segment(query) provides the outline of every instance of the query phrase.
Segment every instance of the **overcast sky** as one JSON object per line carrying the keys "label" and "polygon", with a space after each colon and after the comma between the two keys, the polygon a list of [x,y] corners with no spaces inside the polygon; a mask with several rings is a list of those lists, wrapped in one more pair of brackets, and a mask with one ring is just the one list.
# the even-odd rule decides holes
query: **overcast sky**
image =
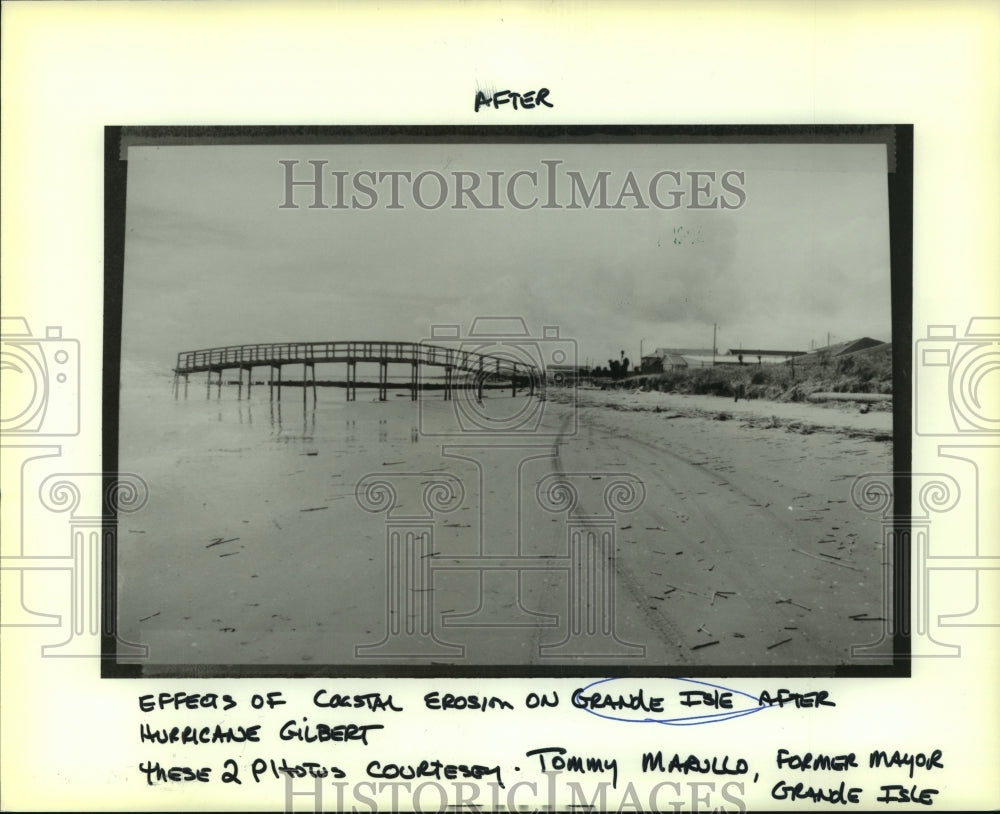
{"label": "overcast sky", "polygon": [[[533,334],[550,324],[578,343],[579,361],[604,364],[622,349],[636,361],[641,339],[646,353],[658,346],[711,347],[713,323],[719,323],[718,347],[808,349],[810,344],[868,336],[890,340],[890,281],[885,149],[882,145],[555,145],[547,144],[130,147],[129,154],[122,356],[130,361],[170,369],[178,351],[243,343],[361,339],[424,340],[434,324],[469,324],[475,316],[522,316]],[[284,209],[284,169],[279,160],[298,160],[297,178],[311,177],[310,160],[326,160],[325,171],[475,172],[483,176],[480,198],[489,198],[489,172],[545,171],[542,160],[560,160],[559,203],[569,203],[567,170],[579,172],[588,185],[604,170],[612,204],[631,170],[645,198],[649,179],[660,171],[742,171],[746,201],[740,208],[694,210],[684,207],[672,210],[631,208],[635,200],[627,197],[624,209],[517,209],[508,203],[496,210],[438,208],[427,211],[413,205],[404,180],[401,210],[388,209],[388,181],[377,186],[382,197],[373,209],[310,209],[312,191],[296,189],[297,209]],[[323,187],[327,205],[337,200],[331,175]],[[433,178],[425,185],[425,200],[437,197]],[[660,186],[662,200],[673,183],[669,176]],[[521,200],[534,196],[522,178]]]}

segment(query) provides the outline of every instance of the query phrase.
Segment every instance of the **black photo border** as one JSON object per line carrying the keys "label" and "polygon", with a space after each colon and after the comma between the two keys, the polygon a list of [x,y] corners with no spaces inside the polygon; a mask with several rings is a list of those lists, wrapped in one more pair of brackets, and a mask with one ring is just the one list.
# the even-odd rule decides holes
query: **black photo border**
{"label": "black photo border", "polygon": [[[887,149],[893,373],[893,525],[891,630],[893,659],[887,664],[745,666],[741,665],[666,666],[662,667],[594,664],[497,666],[468,664],[316,665],[170,665],[169,678],[563,678],[602,675],[639,678],[736,676],[741,677],[911,677],[910,625],[911,621],[909,526],[911,502],[912,421],[913,183],[914,133],[912,124],[754,125],[590,125],[562,126],[410,126],[400,125],[310,126],[106,126],[104,137],[104,273],[102,446],[105,495],[114,495],[118,474],[119,407],[128,146],[200,144],[477,143],[534,143],[573,144],[600,143],[722,143],[883,143]],[[101,678],[143,678],[143,664],[134,660],[119,661],[117,632],[117,510],[113,499],[106,501],[102,528]]]}

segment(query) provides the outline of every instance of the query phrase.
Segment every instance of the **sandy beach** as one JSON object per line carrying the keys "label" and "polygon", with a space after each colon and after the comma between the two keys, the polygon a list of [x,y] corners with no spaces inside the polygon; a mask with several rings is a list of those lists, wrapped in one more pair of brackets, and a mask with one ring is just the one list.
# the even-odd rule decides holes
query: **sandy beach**
{"label": "sandy beach", "polygon": [[[267,387],[255,388],[250,400],[225,386],[220,394],[192,386],[188,398],[173,399],[161,380],[122,394],[120,469],[141,475],[149,483],[150,499],[140,512],[122,518],[119,533],[119,636],[150,645],[149,674],[252,665],[350,672],[390,664],[492,665],[529,668],[586,663],[685,669],[696,665],[829,667],[853,663],[850,647],[877,641],[884,623],[882,526],[850,503],[851,482],[860,474],[892,471],[891,412],[860,412],[857,405],[820,406],[653,393],[579,390],[576,401],[553,389],[545,402],[498,391],[487,392],[482,415],[537,414],[542,420],[532,433],[517,435],[426,434],[454,424],[456,402],[427,391],[416,404],[400,391],[381,404],[370,389],[349,404],[339,388],[322,388],[315,406],[297,388],[285,388],[280,406],[269,401]],[[600,531],[614,555],[609,577],[600,561],[590,582],[574,583],[569,561],[573,522],[604,513]],[[413,549],[408,595],[393,605],[387,548],[390,529],[429,527],[428,546]],[[581,592],[614,608],[595,624],[611,629],[610,646],[558,647],[591,605]],[[426,516],[420,492],[431,480],[451,476],[461,483],[461,499],[422,520],[391,526],[402,517]],[[355,490],[364,477],[391,480],[398,494],[394,517],[359,505]],[[642,504],[608,515],[601,489],[619,476],[643,484]],[[580,489],[576,514],[541,505],[540,488],[554,478],[570,478]],[[400,626],[416,630],[412,652],[372,648]],[[496,557],[490,570],[469,566]]]}

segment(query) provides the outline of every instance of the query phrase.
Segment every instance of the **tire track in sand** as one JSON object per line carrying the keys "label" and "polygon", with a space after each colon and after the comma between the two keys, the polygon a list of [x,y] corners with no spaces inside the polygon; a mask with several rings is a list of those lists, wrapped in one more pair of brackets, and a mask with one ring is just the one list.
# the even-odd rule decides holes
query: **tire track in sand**
{"label": "tire track in sand", "polygon": [[[691,659],[683,649],[684,636],[679,628],[666,613],[650,608],[648,601],[648,594],[635,573],[626,565],[616,551],[614,570],[616,581],[630,598],[648,630],[653,632],[662,644],[666,645],[679,663],[690,663]],[[566,435],[573,414],[567,414],[561,419],[557,437],[555,443],[560,450],[568,443],[571,436]],[[543,628],[535,628],[533,635],[532,650],[533,658],[537,658],[540,651],[539,647],[542,643]],[[552,471],[557,474],[567,474],[563,466],[562,457],[560,453],[550,460]],[[547,584],[553,588],[547,595],[552,596],[558,594],[555,590],[557,574],[555,568],[546,572]],[[588,441],[592,441],[594,428],[587,423]],[[622,591],[616,591],[616,597],[622,597]],[[645,636],[638,643],[646,644]],[[620,610],[616,607],[613,612],[618,615]]]}

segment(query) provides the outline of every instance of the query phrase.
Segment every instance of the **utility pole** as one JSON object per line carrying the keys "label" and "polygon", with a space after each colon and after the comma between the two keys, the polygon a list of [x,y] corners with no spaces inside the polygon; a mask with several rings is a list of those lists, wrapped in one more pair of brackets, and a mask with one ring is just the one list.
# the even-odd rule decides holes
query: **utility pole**
{"label": "utility pole", "polygon": [[716,346],[717,324],[713,322],[713,367],[716,363]]}

